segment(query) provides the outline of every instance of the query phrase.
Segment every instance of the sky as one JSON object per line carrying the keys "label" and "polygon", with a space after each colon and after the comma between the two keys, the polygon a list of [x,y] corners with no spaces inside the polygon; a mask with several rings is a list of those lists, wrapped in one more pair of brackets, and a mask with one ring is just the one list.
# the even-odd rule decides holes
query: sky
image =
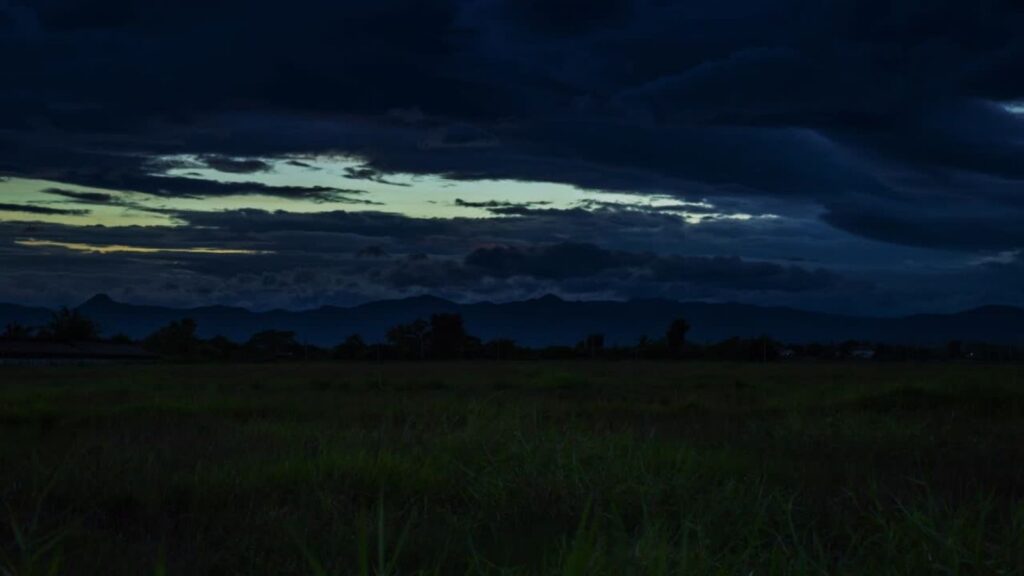
{"label": "sky", "polygon": [[0,301],[39,305],[76,304],[99,292],[127,302],[181,306],[224,304],[259,309],[316,307],[431,294],[462,302],[519,300],[554,294],[569,300],[658,298],[734,302],[877,315],[957,311],[988,304],[1024,305],[1024,31],[1024,4],[1014,0],[719,0],[714,2],[657,0],[0,0]]}

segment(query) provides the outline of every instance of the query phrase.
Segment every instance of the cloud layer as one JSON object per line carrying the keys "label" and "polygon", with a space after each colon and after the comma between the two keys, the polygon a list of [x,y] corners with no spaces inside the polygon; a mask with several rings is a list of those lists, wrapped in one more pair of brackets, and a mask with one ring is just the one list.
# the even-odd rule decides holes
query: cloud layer
{"label": "cloud layer", "polygon": [[[1003,262],[1024,248],[1024,45],[1024,5],[1009,1],[726,0],[712,3],[663,0],[435,0],[328,1],[0,0],[0,176],[56,182],[46,190],[52,204],[0,196],[0,218],[10,221],[46,216],[85,216],[102,206],[130,208],[121,191],[161,199],[183,230],[39,228],[63,241],[138,244],[169,241],[274,251],[274,256],[223,259],[223,268],[260,270],[255,276],[285,278],[311,270],[337,284],[317,288],[340,299],[404,293],[417,287],[468,298],[521,295],[537,290],[615,297],[658,295],[744,299],[842,308],[858,285],[862,300],[887,309],[917,309],[914,295],[938,278],[965,278],[935,295],[941,306],[969,305],[987,299],[1024,303],[1024,273]],[[452,197],[452,207],[487,211],[493,218],[415,219],[398,214],[339,212],[338,204],[370,205],[375,196],[345,185],[269,182],[276,161],[313,171],[309,160],[328,155],[357,159],[344,178],[418,194],[408,175],[479,184],[480,195]],[[689,214],[710,213],[700,225],[663,206],[557,208],[540,201],[487,195],[491,180],[561,183],[593,191],[679,199]],[[179,271],[220,279],[213,257],[182,261],[147,257],[138,262],[137,277],[156,269],[184,287]],[[24,225],[4,224],[4,266],[29,274],[14,239],[25,237]],[[47,258],[91,261],[97,278],[132,269],[129,260],[54,253]],[[229,198],[254,197],[249,209],[182,209],[173,201]],[[378,245],[390,261],[422,254],[393,268],[341,256]],[[309,203],[311,213],[278,210],[258,198]],[[188,169],[213,171],[224,178],[189,176]],[[255,303],[278,302],[268,289]],[[983,288],[996,274],[999,290]],[[187,166],[168,159],[194,157]]]}

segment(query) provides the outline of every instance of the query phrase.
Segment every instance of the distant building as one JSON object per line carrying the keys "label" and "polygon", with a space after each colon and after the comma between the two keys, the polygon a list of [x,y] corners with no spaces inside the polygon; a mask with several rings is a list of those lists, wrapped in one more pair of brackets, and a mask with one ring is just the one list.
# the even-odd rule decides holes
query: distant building
{"label": "distant building", "polygon": [[78,364],[151,361],[157,359],[157,355],[153,354],[134,344],[126,344],[99,342],[58,342],[36,341],[0,341],[0,364],[33,365]]}

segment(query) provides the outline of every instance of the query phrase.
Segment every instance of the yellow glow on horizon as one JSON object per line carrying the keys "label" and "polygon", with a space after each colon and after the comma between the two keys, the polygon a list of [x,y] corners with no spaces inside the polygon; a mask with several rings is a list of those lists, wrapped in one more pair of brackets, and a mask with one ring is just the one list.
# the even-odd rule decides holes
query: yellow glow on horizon
{"label": "yellow glow on horizon", "polygon": [[56,247],[79,252],[103,254],[123,253],[148,254],[168,253],[173,254],[205,254],[228,255],[249,255],[272,254],[272,251],[203,247],[181,248],[158,248],[124,245],[99,245],[83,243],[54,241],[33,239],[17,239],[14,244],[30,247]]}

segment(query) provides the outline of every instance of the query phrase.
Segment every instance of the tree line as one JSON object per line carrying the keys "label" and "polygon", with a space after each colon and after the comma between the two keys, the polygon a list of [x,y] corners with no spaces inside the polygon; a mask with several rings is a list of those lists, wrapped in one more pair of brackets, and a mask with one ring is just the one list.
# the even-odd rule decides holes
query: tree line
{"label": "tree line", "polygon": [[66,342],[101,341],[141,346],[148,351],[168,359],[210,361],[335,360],[372,361],[413,361],[470,359],[511,360],[571,359],[580,358],[672,360],[694,359],[769,362],[793,358],[829,360],[863,357],[863,352],[869,351],[872,360],[929,360],[972,359],[990,361],[1017,360],[1024,356],[1018,347],[987,344],[968,344],[953,340],[943,347],[899,346],[852,340],[834,343],[786,344],[766,335],[754,338],[735,337],[708,344],[693,343],[687,337],[691,327],[684,318],[671,319],[660,337],[641,337],[635,344],[609,346],[603,333],[589,333],[573,345],[530,347],[506,338],[484,340],[469,333],[460,314],[441,313],[394,326],[387,331],[383,342],[368,343],[358,334],[352,334],[333,347],[323,347],[301,342],[294,331],[267,330],[256,333],[243,343],[221,336],[200,338],[197,323],[189,318],[173,321],[138,341],[120,334],[103,340],[98,324],[77,310],[64,307],[56,311],[46,325],[36,328],[10,323],[0,335],[0,340]]}

